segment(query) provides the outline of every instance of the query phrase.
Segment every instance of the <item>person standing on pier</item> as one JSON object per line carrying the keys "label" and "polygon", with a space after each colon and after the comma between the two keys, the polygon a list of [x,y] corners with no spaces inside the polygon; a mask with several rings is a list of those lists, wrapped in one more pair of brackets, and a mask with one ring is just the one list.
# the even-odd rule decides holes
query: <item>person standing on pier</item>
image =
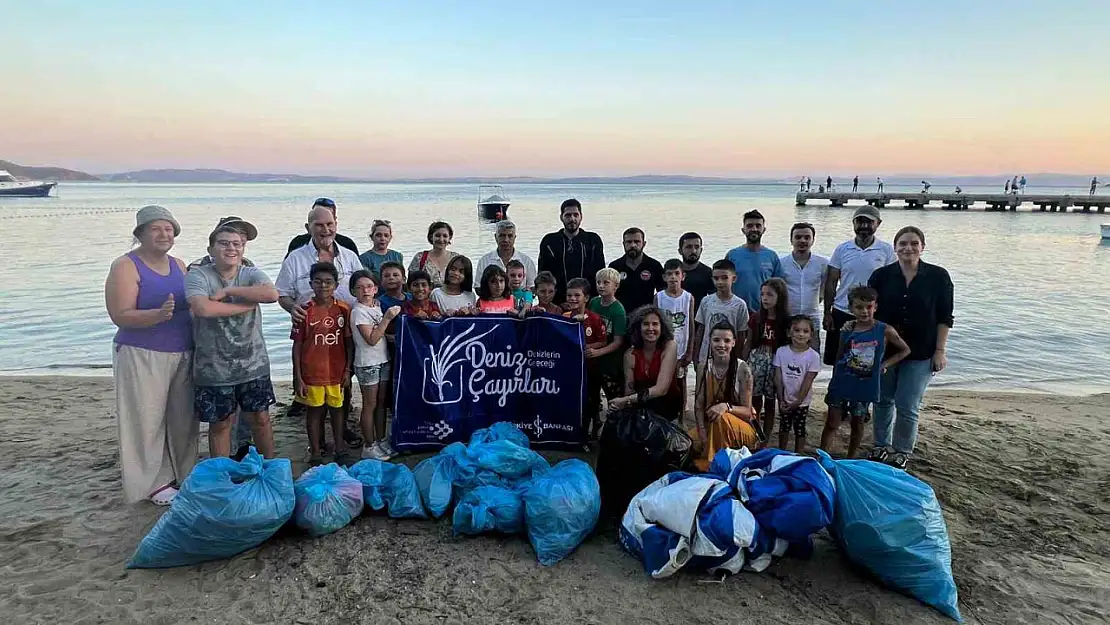
{"label": "person standing on pier", "polygon": [[896,262],[896,256],[892,245],[876,238],[875,234],[882,222],[878,208],[871,206],[861,206],[854,212],[853,219],[854,238],[838,245],[829,260],[824,287],[824,312],[823,325],[826,331],[824,359],[825,364],[834,365],[840,344],[840,331],[844,324],[853,319],[848,299],[848,293],[854,287],[867,284],[874,270]]}
{"label": "person standing on pier", "polygon": [[1092,177],[1089,191],[1089,195],[1093,195],[1096,193],[1096,189],[1098,184],[1098,180],[1097,177]]}
{"label": "person standing on pier", "polygon": [[853,178],[852,191],[853,193],[858,191],[859,178],[858,175]]}
{"label": "person standing on pier", "polygon": [[831,193],[833,190],[833,182],[831,176],[827,176],[826,183],[826,190]]}
{"label": "person standing on pier", "polygon": [[1019,181],[1020,192],[1023,196],[1024,195],[1027,182],[1026,178],[1023,174]]}
{"label": "person standing on pier", "polygon": [[805,183],[805,188],[806,192],[810,192],[811,188],[812,181],[810,177],[807,177]]}
{"label": "person standing on pier", "polygon": [[1004,190],[1004,194],[1009,194],[1010,190],[1010,181],[1008,178],[1005,183]]}
{"label": "person standing on pier", "polygon": [[772,277],[783,277],[783,271],[779,255],[773,250],[760,244],[765,231],[765,219],[758,210],[751,210],[743,215],[743,229],[746,239],[746,243],[729,251],[725,257],[735,265],[737,277],[732,289],[734,294],[744,299],[749,310],[759,311],[761,307],[761,287],[766,280]]}
{"label": "person standing on pier", "polygon": [[1011,193],[1016,195],[1018,192],[1018,188],[1019,182],[1016,174],[1011,181],[1010,190]]}
{"label": "person standing on pier", "polygon": [[884,183],[882,178],[881,177],[877,177],[877,193],[882,194],[884,191]]}

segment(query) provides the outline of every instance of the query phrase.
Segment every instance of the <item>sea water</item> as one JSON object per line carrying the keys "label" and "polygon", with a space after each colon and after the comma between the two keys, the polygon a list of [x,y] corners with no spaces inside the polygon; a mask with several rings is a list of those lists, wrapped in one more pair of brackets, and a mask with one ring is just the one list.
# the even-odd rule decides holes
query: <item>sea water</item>
{"label": "sea water", "polygon": [[[451,249],[475,259],[495,247],[493,225],[477,220],[475,184],[189,184],[62,183],[56,197],[44,199],[0,198],[0,375],[110,373],[113,328],[104,308],[103,284],[112,260],[130,249],[135,210],[146,204],[164,204],[184,227],[172,253],[188,262],[204,256],[209,232],[221,216],[236,215],[256,224],[260,238],[249,244],[245,254],[275,280],[290,237],[302,233],[314,197],[332,197],[338,204],[339,231],[355,239],[362,250],[370,247],[368,231],[373,219],[391,220],[394,233],[392,248],[403,252],[406,262],[427,247],[427,226],[434,220],[447,220],[456,231]],[[889,241],[900,226],[917,225],[928,235],[924,260],[947,267],[955,284],[955,324],[949,342],[950,367],[935,378],[934,386],[1042,391],[1075,394],[1110,391],[1110,247],[1100,244],[1099,227],[1110,215],[1030,212],[912,211],[888,206],[878,236]],[[837,244],[851,237],[851,209],[819,205],[794,207],[794,185],[745,185],[507,184],[519,250],[536,258],[540,237],[559,228],[559,203],[572,196],[583,202],[584,228],[603,236],[607,261],[621,255],[621,232],[634,225],[646,231],[646,253],[662,262],[677,256],[678,236],[692,230],[704,237],[703,262],[710,264],[742,241],[741,214],[757,207],[768,220],[764,244],[783,254],[789,252],[788,231],[796,220],[816,225],[815,252],[828,256]],[[263,306],[264,331],[276,379],[290,377],[289,317],[275,304]],[[966,188],[965,193],[998,192],[993,189]]]}

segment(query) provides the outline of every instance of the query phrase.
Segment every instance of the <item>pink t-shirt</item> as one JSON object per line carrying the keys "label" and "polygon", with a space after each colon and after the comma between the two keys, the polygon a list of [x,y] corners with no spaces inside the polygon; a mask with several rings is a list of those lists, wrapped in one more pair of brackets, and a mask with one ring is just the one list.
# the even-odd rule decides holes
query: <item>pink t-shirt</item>
{"label": "pink t-shirt", "polygon": [[[784,399],[788,404],[796,401],[806,374],[810,372],[820,372],[822,363],[820,355],[810,347],[805,352],[796,352],[788,345],[779,348],[775,353],[773,360],[773,366],[781,370],[785,395]],[[799,404],[802,408],[810,406],[812,399],[812,384],[809,393]]]}
{"label": "pink t-shirt", "polygon": [[481,299],[478,303],[480,311],[484,313],[505,313],[513,311],[515,307],[513,298],[506,298],[495,301]]}

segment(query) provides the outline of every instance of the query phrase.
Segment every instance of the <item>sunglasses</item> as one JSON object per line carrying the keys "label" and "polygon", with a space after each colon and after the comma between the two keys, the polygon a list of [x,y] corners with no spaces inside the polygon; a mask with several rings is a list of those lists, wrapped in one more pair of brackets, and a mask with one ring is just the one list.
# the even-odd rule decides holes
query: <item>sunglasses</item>
{"label": "sunglasses", "polygon": [[314,202],[313,206],[323,206],[328,208],[335,209],[336,205],[332,199],[323,197],[317,198]]}

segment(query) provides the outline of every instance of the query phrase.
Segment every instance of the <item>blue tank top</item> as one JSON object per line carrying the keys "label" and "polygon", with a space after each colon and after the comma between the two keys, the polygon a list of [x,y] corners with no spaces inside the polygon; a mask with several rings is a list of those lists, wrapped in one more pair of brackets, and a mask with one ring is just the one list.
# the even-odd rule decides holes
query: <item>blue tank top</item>
{"label": "blue tank top", "polygon": [[833,399],[876,403],[880,396],[881,364],[884,360],[886,324],[876,321],[871,329],[841,333],[842,354],[835,364],[829,390],[829,396]]}

